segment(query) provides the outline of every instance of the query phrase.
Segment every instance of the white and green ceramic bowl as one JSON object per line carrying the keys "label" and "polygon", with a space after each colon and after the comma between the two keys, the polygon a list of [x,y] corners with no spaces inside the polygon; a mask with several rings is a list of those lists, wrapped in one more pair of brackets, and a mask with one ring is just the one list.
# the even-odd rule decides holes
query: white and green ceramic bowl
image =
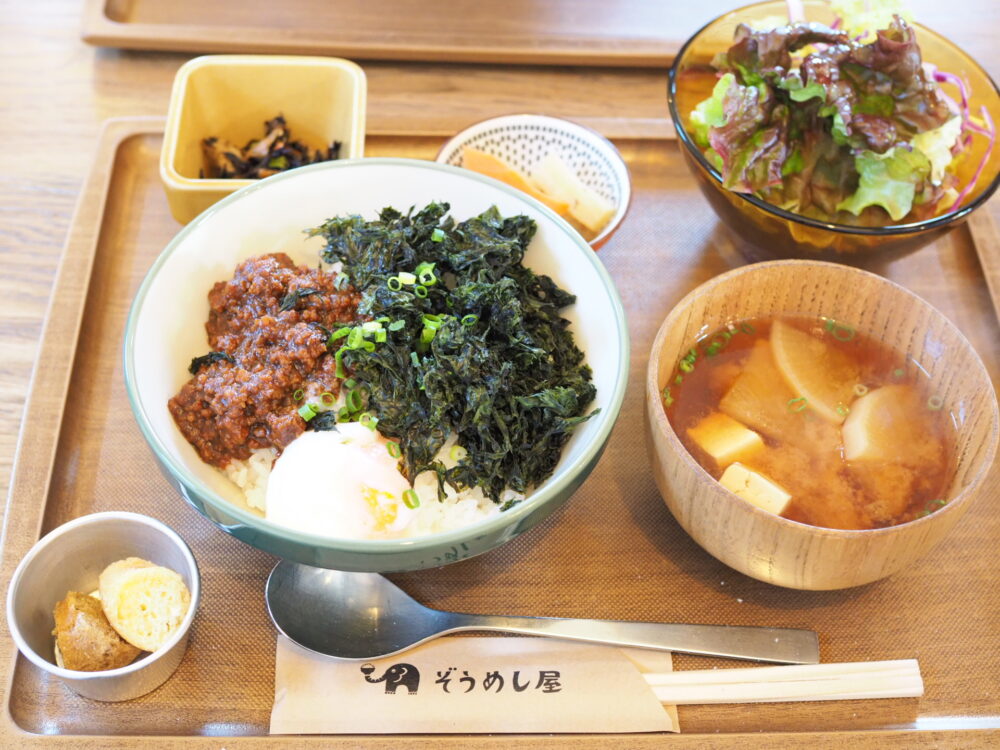
{"label": "white and green ceramic bowl", "polygon": [[[480,554],[506,542],[545,519],[571,496],[597,464],[621,407],[627,379],[629,345],[623,309],[612,280],[587,243],[556,214],[527,195],[496,181],[456,167],[408,159],[368,159],[322,163],[273,176],[227,197],[194,220],[173,239],[151,267],[130,309],[124,344],[125,378],[130,404],[142,432],[166,476],[187,501],[226,532],[255,547],[297,562],[343,570],[387,572],[431,567]],[[448,202],[456,220],[468,219],[495,204],[504,215],[523,213],[535,219],[539,228],[525,258],[525,265],[550,276],[579,299],[564,312],[593,372],[600,413],[582,425],[570,440],[553,475],[520,504],[499,515],[455,531],[400,540],[348,540],[305,534],[270,523],[243,503],[241,491],[220,472],[201,461],[173,423],[166,404],[186,380],[189,361],[206,350],[207,293],[215,282],[230,278],[237,263],[250,256],[283,250],[298,262],[316,263],[321,238],[307,239],[303,231],[335,215],[356,214],[373,219],[385,205],[404,210],[433,201]]]}

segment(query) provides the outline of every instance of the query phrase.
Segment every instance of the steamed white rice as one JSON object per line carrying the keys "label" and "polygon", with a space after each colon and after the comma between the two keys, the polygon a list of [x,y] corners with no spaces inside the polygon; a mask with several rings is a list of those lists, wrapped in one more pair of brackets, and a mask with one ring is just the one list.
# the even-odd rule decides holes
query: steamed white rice
{"label": "steamed white rice", "polygon": [[[414,487],[420,498],[436,498],[431,501],[422,502],[415,512],[415,516],[406,529],[405,536],[410,537],[438,533],[466,526],[498,514],[501,506],[509,501],[521,501],[524,496],[511,490],[505,491],[499,505],[486,498],[479,487],[456,492],[452,487],[445,485],[446,498],[437,502],[437,476],[432,472],[425,472],[417,477]],[[276,456],[276,451],[269,448],[255,451],[248,460],[232,460],[224,471],[227,477],[242,490],[248,506],[265,514],[267,484]],[[450,457],[450,451],[453,441],[449,441],[440,451],[437,458],[450,468],[455,463]]]}

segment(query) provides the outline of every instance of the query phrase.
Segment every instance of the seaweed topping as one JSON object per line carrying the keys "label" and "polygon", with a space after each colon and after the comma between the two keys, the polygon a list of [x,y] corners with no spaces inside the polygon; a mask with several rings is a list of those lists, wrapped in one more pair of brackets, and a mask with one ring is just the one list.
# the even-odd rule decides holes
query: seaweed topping
{"label": "seaweed topping", "polygon": [[279,306],[280,311],[285,312],[293,310],[301,299],[311,295],[318,294],[319,290],[309,287],[303,287],[287,293],[282,299]]}
{"label": "seaweed topping", "polygon": [[[431,203],[420,211],[404,214],[387,207],[374,222],[351,216],[331,219],[309,233],[325,237],[324,261],[340,264],[362,296],[357,313],[369,323],[333,332],[329,344],[358,385],[359,399],[348,412],[370,414],[382,434],[401,443],[403,470],[411,480],[424,470],[436,471],[442,488],[445,481],[458,489],[477,486],[497,504],[507,488],[523,494],[551,474],[573,429],[596,412],[585,413],[595,394],[590,371],[560,310],[575,302],[575,297],[521,263],[537,225],[527,216],[502,217],[495,207],[460,224],[447,215],[447,203]],[[448,469],[434,457],[452,435],[463,450],[457,464]]]}
{"label": "seaweed topping", "polygon": [[203,355],[199,356],[192,359],[190,364],[188,370],[191,375],[196,375],[201,368],[207,365],[218,362],[225,361],[231,364],[236,364],[234,358],[230,355],[224,352],[218,351],[213,351]]}

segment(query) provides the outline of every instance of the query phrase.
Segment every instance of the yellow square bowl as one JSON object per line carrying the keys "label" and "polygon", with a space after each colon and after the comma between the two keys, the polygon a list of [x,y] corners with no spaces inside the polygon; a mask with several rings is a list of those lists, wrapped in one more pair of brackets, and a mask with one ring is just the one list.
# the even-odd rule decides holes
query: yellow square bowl
{"label": "yellow square bowl", "polygon": [[201,178],[204,163],[201,141],[209,136],[221,137],[239,146],[264,135],[264,122],[280,114],[284,116],[293,137],[315,149],[328,146],[334,141],[341,141],[340,158],[361,158],[364,152],[366,83],[364,71],[353,62],[339,58],[254,55],[212,55],[191,59],[178,70],[173,84],[160,163],[160,174],[173,216],[184,225],[225,196],[259,180]]}

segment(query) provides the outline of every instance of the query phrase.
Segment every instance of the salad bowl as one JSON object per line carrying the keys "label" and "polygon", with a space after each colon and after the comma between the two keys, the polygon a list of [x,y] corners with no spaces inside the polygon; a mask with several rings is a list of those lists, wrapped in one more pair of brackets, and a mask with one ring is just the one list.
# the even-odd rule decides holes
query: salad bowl
{"label": "salad bowl", "polygon": [[[924,62],[963,116],[962,145],[949,168],[956,175],[959,196],[942,198],[934,215],[920,220],[874,226],[860,226],[806,216],[770,203],[754,194],[726,189],[720,170],[699,145],[692,116],[697,106],[711,96],[718,77],[712,63],[714,57],[730,48],[737,25],[746,24],[758,30],[788,24],[788,6],[782,1],[769,1],[736,9],[711,21],[689,39],[678,54],[669,73],[668,104],[685,160],[706,199],[735,237],[737,247],[750,260],[790,258],[822,259],[858,264],[872,258],[883,260],[917,250],[958,224],[987,201],[1000,183],[1000,149],[994,148],[995,124],[1000,116],[1000,91],[983,68],[947,39],[916,23],[912,23]],[[829,25],[839,23],[828,3],[809,0],[803,4],[804,20]]]}

